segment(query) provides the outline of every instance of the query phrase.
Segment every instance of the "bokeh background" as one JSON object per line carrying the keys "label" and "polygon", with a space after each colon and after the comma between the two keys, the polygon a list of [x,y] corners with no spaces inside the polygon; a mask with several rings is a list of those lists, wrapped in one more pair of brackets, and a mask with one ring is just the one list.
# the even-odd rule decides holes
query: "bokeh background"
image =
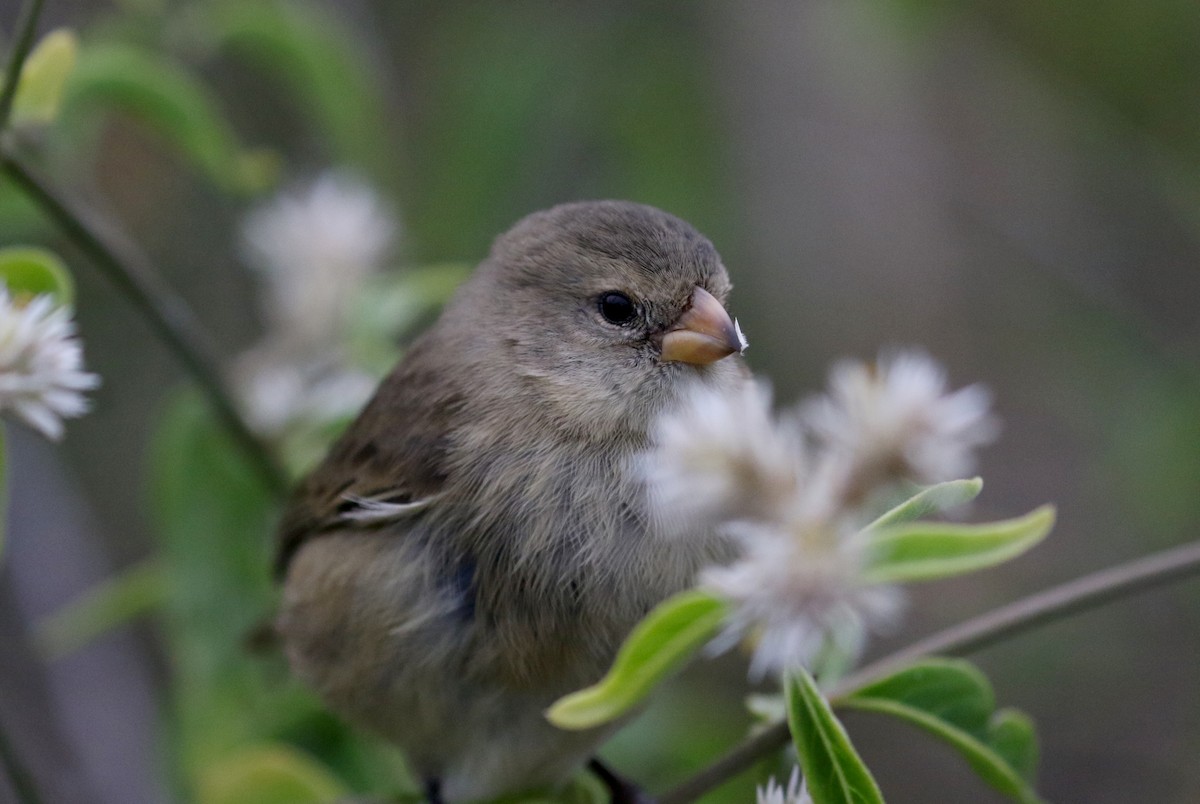
{"label": "bokeh background", "polygon": [[[248,210],[277,190],[338,167],[368,179],[403,221],[399,265],[478,261],[492,238],[526,213],[565,200],[616,196],[658,205],[692,222],[716,243],[736,283],[732,305],[753,344],[747,358],[787,402],[819,389],[830,362],[843,355],[868,357],[887,345],[922,345],[947,365],[956,386],[981,380],[993,389],[1005,434],[982,458],[986,490],[971,516],[1003,518],[1052,500],[1060,509],[1053,537],[1026,557],[984,574],[914,589],[904,629],[871,645],[873,654],[1060,580],[1200,536],[1200,4],[1178,0],[697,2],[224,2],[217,0],[47,1],[40,30],[68,25],[80,34],[84,53],[117,43],[187,73],[227,127],[227,152],[197,153],[117,96],[82,97],[38,147],[44,170],[118,222],[197,312],[231,363],[265,328],[238,231]],[[89,367],[105,378],[91,415],[71,425],[60,449],[12,428],[8,541],[0,585],[0,714],[53,802],[188,801],[196,792],[178,763],[180,678],[191,678],[179,617],[154,610],[51,662],[36,654],[37,625],[96,583],[163,552],[161,452],[179,443],[162,434],[164,416],[179,416],[180,370],[126,303],[72,248],[0,183],[0,245],[30,241],[55,247],[73,269]],[[1052,802],[1198,802],[1200,797],[1200,588],[1192,581],[1076,617],[977,654],[1001,701],[1035,717],[1043,746],[1039,790]],[[619,768],[659,790],[732,744],[746,729],[744,672],[735,657],[690,674],[609,750]],[[866,715],[848,718],[851,734],[891,802],[998,801],[949,750],[899,725]],[[333,726],[312,716],[278,729],[333,753]],[[182,540],[221,551],[222,513],[205,520],[203,505]],[[265,580],[269,516],[258,541],[237,552],[245,574]],[[176,492],[228,468],[215,459],[170,480]],[[197,596],[228,596],[218,575],[179,582]],[[274,167],[252,182],[228,171],[237,157]],[[752,779],[742,778],[710,800],[750,801]],[[255,682],[286,689],[286,676],[269,666]],[[11,32],[17,3],[4,3],[0,23]],[[351,782],[376,778],[347,759]]]}

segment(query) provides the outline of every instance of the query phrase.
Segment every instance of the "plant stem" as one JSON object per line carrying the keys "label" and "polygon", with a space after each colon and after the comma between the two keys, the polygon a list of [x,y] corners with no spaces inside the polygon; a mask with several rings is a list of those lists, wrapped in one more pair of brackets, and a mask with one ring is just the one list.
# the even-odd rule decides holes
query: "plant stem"
{"label": "plant stem", "polygon": [[[931,655],[965,655],[1047,624],[1156,587],[1200,574],[1200,540],[1098,571],[1021,599],[931,635],[864,667],[835,686],[828,695],[833,703],[921,658]],[[786,721],[775,724],[732,749],[728,754],[658,798],[658,804],[687,804],[788,743],[790,737]]]}
{"label": "plant stem", "polygon": [[7,127],[24,63],[32,47],[37,20],[41,12],[42,0],[27,0],[22,6],[15,28],[15,34],[4,72],[4,84],[0,91],[0,131]]}
{"label": "plant stem", "polygon": [[218,419],[269,490],[281,496],[288,486],[287,476],[267,446],[254,434],[240,414],[218,368],[213,349],[191,310],[153,271],[147,258],[131,244],[119,238],[113,225],[98,219],[94,212],[72,202],[60,193],[30,167],[14,152],[12,138],[0,139],[0,169],[18,185],[131,303],[202,390]]}

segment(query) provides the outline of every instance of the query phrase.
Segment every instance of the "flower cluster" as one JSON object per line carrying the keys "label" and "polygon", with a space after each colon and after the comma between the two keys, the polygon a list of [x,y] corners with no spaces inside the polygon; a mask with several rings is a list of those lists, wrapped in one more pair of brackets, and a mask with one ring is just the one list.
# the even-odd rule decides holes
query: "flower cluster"
{"label": "flower cluster", "polygon": [[342,174],[328,173],[303,190],[283,194],[247,215],[243,233],[247,258],[259,271],[264,283],[264,311],[270,327],[264,341],[243,356],[234,371],[249,422],[266,435],[279,436],[295,425],[320,425],[353,413],[368,399],[376,379],[350,363],[343,351],[353,304],[367,281],[381,269],[396,238],[395,220],[368,186]]}
{"label": "flower cluster", "polygon": [[829,393],[773,417],[769,392],[763,385],[750,384],[727,395],[699,388],[681,409],[661,420],[655,432],[655,448],[643,459],[654,511],[668,533],[715,527],[741,544],[740,558],[728,566],[711,567],[702,574],[701,583],[734,605],[719,647],[746,640],[755,646],[750,672],[755,676],[809,665],[821,658],[857,656],[869,631],[885,628],[896,619],[902,600],[898,588],[866,582],[863,571],[869,560],[861,533],[871,505],[903,482],[934,483],[959,478],[973,467],[975,449],[994,438],[998,426],[989,413],[989,394],[978,385],[948,393],[943,370],[924,353],[909,351],[883,355],[874,365],[840,362],[832,372]]}
{"label": "flower cluster", "polygon": [[396,225],[371,188],[344,174],[326,173],[302,190],[285,193],[249,213],[243,229],[246,256],[260,272],[266,285],[265,310],[274,336],[298,342],[296,348],[323,349],[339,338],[356,293],[360,291],[364,282],[380,269],[396,237]]}
{"label": "flower cluster", "polygon": [[81,416],[89,407],[82,392],[96,388],[100,378],[82,369],[82,349],[67,307],[59,306],[49,295],[37,295],[24,302],[12,299],[6,287],[0,284],[0,412],[8,411],[51,440],[58,440],[63,434],[62,419]]}

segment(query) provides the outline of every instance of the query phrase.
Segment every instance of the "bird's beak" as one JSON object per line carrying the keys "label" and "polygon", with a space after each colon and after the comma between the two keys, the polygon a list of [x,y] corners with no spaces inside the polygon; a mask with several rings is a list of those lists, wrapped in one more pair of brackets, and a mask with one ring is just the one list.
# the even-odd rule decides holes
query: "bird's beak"
{"label": "bird's beak", "polygon": [[741,353],[748,345],[736,321],[731,318],[718,300],[703,288],[697,286],[692,293],[689,306],[674,324],[663,335],[661,346],[661,360],[665,362],[673,361],[699,365],[709,364],[724,358],[736,352]]}

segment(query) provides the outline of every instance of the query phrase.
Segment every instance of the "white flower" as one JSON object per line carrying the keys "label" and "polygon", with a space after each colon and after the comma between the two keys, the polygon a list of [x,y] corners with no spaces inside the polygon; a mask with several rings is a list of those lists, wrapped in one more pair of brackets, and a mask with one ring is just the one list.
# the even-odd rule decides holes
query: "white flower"
{"label": "white flower", "polygon": [[68,308],[57,306],[50,296],[37,295],[23,305],[14,302],[5,287],[0,284],[0,412],[9,411],[51,440],[58,440],[63,434],[62,419],[81,416],[89,407],[82,393],[99,385],[99,377],[82,369],[82,346],[74,334],[75,330]]}
{"label": "white flower", "polygon": [[248,257],[260,270],[265,281],[264,308],[271,325],[262,343],[241,357],[233,372],[246,416],[257,431],[277,437],[295,427],[321,426],[353,413],[370,397],[376,378],[350,364],[344,355],[352,309],[369,278],[379,270],[396,236],[396,222],[369,187],[343,174],[325,173],[306,189],[282,195],[248,215],[243,232]]}
{"label": "white flower", "polygon": [[807,791],[806,786],[801,779],[798,766],[794,766],[786,788],[780,785],[774,777],[770,778],[765,788],[760,785],[757,789],[756,794],[757,804],[811,804],[812,800]]}
{"label": "white flower", "polygon": [[725,630],[713,646],[719,650],[741,641],[753,647],[751,676],[857,658],[869,633],[892,626],[903,603],[899,588],[871,582],[866,572],[869,559],[860,525],[868,519],[865,505],[902,478],[934,482],[958,477],[971,464],[974,448],[991,439],[997,427],[988,412],[986,391],[976,386],[947,394],[942,370],[924,354],[909,352],[882,359],[877,368],[843,362],[832,373],[830,394],[775,419],[770,412],[770,395],[761,384],[720,392],[698,387],[679,409],[665,416],[655,427],[652,452],[641,460],[651,506],[662,531],[715,530],[740,544],[741,556],[728,566],[711,567],[701,573],[700,583],[731,604]]}
{"label": "white flower", "polygon": [[370,397],[377,383],[376,378],[363,371],[341,365],[334,361],[316,358],[306,361],[279,354],[269,347],[250,351],[240,359],[234,374],[243,409],[249,423],[255,431],[273,437],[283,435],[296,424],[316,425],[333,422],[351,415],[360,409]]}
{"label": "white flower", "polygon": [[905,477],[921,483],[932,483],[964,477],[974,466],[974,449],[993,440],[999,430],[996,420],[989,415],[990,394],[978,384],[947,394],[944,369],[920,351],[905,351],[882,356],[875,366],[845,360],[835,366],[830,376],[830,393],[808,404],[803,413],[818,440],[835,450],[843,451],[854,464],[853,471],[859,485],[869,486]]}
{"label": "white flower", "polygon": [[778,426],[771,418],[771,394],[765,385],[749,383],[731,392],[722,392],[698,385],[687,396],[681,409],[660,419],[651,437],[656,448],[643,457],[639,468],[646,479],[663,532],[681,534],[710,526],[713,520],[756,519],[777,516],[796,494],[804,473],[805,448],[799,428]]}
{"label": "white flower", "polygon": [[842,527],[799,522],[793,527],[750,524],[739,524],[731,530],[744,547],[740,559],[727,567],[711,567],[702,573],[701,584],[731,603],[734,608],[723,634],[714,645],[718,650],[743,640],[754,646],[749,675],[756,679],[768,674],[781,674],[799,667],[811,667],[824,651],[834,651],[839,656],[854,659],[861,653],[868,632],[884,630],[895,622],[902,606],[902,593],[895,586],[866,583],[863,578],[864,552],[857,534]]}
{"label": "white flower", "polygon": [[338,341],[352,300],[370,275],[378,270],[396,236],[396,223],[369,187],[343,174],[325,173],[304,191],[282,195],[248,215],[243,231],[248,259],[261,270],[267,282],[266,311],[275,337],[295,342],[298,349],[320,349]]}

